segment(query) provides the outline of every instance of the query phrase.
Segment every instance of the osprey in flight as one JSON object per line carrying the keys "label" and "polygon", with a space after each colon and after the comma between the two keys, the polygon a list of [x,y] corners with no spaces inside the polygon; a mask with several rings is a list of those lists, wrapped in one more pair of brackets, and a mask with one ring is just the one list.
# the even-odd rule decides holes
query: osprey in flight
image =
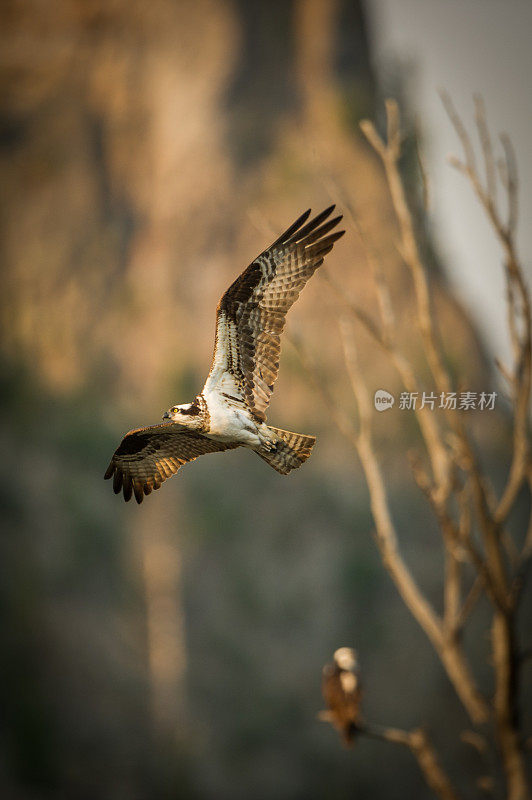
{"label": "osprey in flight", "polygon": [[270,427],[266,423],[266,412],[279,369],[280,337],[284,327],[286,314],[297,298],[301,290],[344,231],[331,232],[343,217],[330,218],[334,204],[307,223],[310,209],[303,214],[235,280],[218,304],[214,353],[211,367],[202,391],[191,403],[172,406],[164,415],[165,423],[133,430],[126,434],[112,458],[104,477],[113,480],[113,489],[117,494],[122,490],[126,502],[134,495],[138,504],[184,464],[204,454],[223,451],[241,446],[249,447],[282,475],[298,467],[309,457],[316,438]]}

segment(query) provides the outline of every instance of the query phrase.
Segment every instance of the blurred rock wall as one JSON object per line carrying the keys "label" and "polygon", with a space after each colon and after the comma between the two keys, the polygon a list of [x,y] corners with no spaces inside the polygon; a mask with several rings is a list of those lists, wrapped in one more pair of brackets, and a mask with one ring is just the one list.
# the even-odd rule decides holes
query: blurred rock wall
{"label": "blurred rock wall", "polygon": [[[430,652],[382,572],[369,534],[372,526],[360,471],[304,378],[291,348],[285,350],[271,417],[274,425],[320,433],[319,450],[295,482],[284,483],[246,452],[199,462],[140,509],[123,507],[100,478],[123,430],[157,421],[168,405],[194,397],[211,360],[216,301],[237,274],[309,205],[318,210],[335,201],[344,212],[351,207],[389,277],[408,347],[416,358],[409,280],[395,247],[396,230],[380,166],[358,132],[357,121],[380,108],[362,4],[351,0],[233,0],[5,1],[1,10],[1,89],[0,150],[2,217],[0,294],[2,441],[8,457],[0,471],[4,529],[0,567],[3,608],[2,695],[6,708],[0,776],[7,796],[17,798],[300,797],[423,797],[423,791],[406,755],[390,754],[391,774],[382,771],[379,744],[361,744],[360,758],[341,753],[330,733],[316,723],[321,665],[339,643],[362,647],[374,712],[408,726],[420,721],[410,699],[414,691],[427,711],[457,716]],[[336,331],[338,302],[316,276],[289,317],[288,332],[304,341],[336,395],[350,403]],[[403,489],[403,449],[416,438],[413,427],[399,430],[390,416],[380,431],[400,490],[399,521],[411,533],[407,545],[430,591],[437,593],[439,580],[425,514]],[[486,376],[475,336],[434,264],[433,279],[452,364],[466,364],[471,390]],[[327,261],[327,269],[348,296],[371,313],[376,305],[370,273],[356,229],[346,213],[347,233]],[[361,351],[370,385],[397,388],[395,376],[362,332]],[[414,668],[404,649],[405,635],[414,651],[419,647],[429,666]],[[390,652],[397,653],[390,680]]]}

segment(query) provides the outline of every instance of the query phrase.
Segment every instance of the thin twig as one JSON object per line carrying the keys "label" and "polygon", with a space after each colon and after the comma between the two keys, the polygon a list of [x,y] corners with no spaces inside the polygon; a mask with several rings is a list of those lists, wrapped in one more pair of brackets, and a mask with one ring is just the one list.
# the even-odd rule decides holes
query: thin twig
{"label": "thin twig", "polygon": [[475,107],[475,118],[481,144],[485,167],[487,196],[492,204],[496,206],[497,191],[496,171],[492,145],[486,118],[485,104],[481,95],[475,95],[474,99]]}
{"label": "thin twig", "polygon": [[422,187],[423,207],[426,214],[429,212],[431,205],[431,194],[429,177],[426,165],[426,161],[421,142],[422,140],[422,134],[418,120],[416,120],[415,129],[415,149],[421,180]]}
{"label": "thin twig", "polygon": [[483,583],[480,575],[477,575],[474,580],[472,585],[463,603],[456,620],[456,630],[458,633],[462,631],[470,615],[481,596]]}
{"label": "thin twig", "polygon": [[403,745],[409,749],[415,757],[429,787],[440,800],[458,800],[459,796],[449,777],[445,772],[438,758],[435,750],[426,731],[422,728],[418,728],[411,731],[406,731],[395,728],[364,724],[358,727],[359,733],[375,739],[391,743]]}

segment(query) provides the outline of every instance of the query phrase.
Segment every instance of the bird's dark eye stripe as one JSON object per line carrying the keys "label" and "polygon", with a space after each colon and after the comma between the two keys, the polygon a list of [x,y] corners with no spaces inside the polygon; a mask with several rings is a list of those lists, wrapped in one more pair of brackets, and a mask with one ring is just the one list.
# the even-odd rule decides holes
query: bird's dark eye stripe
{"label": "bird's dark eye stripe", "polygon": [[182,408],[175,406],[170,409],[170,413],[174,414],[179,413],[183,415],[192,416],[197,415],[201,413],[200,407],[195,403],[191,403],[188,407]]}

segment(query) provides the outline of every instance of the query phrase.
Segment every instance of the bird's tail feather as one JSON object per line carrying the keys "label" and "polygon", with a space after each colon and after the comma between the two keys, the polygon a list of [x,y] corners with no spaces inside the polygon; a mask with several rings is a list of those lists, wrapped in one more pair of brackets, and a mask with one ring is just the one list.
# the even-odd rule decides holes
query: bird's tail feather
{"label": "bird's tail feather", "polygon": [[261,450],[256,450],[257,454],[265,461],[277,471],[282,474],[287,474],[299,467],[305,462],[310,455],[316,440],[314,436],[309,436],[283,430],[272,427],[268,428],[276,445],[275,449],[269,451]]}

